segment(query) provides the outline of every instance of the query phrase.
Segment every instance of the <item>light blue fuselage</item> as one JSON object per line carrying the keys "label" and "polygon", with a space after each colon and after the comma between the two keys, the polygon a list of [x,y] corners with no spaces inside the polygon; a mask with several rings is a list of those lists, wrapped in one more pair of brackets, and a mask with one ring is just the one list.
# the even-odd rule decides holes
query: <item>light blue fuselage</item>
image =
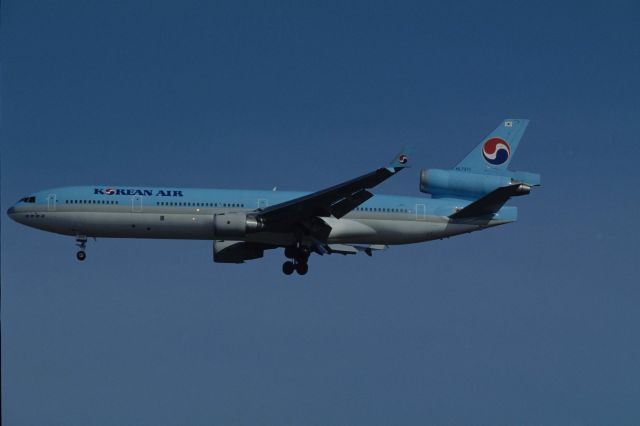
{"label": "light blue fuselage", "polygon": [[[214,214],[233,212],[250,212],[303,196],[305,192],[148,187],[112,186],[80,186],[55,188],[32,194],[33,202],[20,201],[9,210],[9,215],[18,222],[36,228],[60,234],[93,237],[192,239],[216,240],[213,222]],[[447,217],[472,201],[463,199],[414,197],[391,195],[376,195],[342,218],[324,217],[320,218],[333,228],[326,243],[375,244],[406,244],[442,238],[515,221],[517,213],[516,207],[504,207],[490,219],[454,220]],[[238,240],[285,246],[295,243],[294,233],[278,233],[258,232]]]}

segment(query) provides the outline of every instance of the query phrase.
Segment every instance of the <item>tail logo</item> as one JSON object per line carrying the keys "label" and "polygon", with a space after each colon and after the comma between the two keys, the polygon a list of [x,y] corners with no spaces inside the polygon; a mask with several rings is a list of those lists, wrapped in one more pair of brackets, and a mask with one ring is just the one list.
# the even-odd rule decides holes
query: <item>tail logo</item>
{"label": "tail logo", "polygon": [[494,165],[500,165],[504,163],[509,159],[510,155],[510,147],[508,143],[504,140],[496,137],[497,138],[491,138],[484,142],[482,152],[484,158],[489,164]]}
{"label": "tail logo", "polygon": [[401,154],[398,158],[398,161],[402,164],[406,164],[408,160],[408,158],[405,154]]}

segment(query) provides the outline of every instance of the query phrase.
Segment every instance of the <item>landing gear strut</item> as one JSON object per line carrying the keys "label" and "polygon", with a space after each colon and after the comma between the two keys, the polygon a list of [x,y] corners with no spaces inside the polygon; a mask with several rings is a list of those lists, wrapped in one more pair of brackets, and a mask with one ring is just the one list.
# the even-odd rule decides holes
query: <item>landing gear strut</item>
{"label": "landing gear strut", "polygon": [[86,255],[85,251],[87,242],[87,237],[85,236],[77,236],[76,241],[76,245],[78,246],[80,250],[76,253],[76,257],[79,261],[83,261],[86,259]]}
{"label": "landing gear strut", "polygon": [[289,246],[285,248],[285,256],[293,261],[285,261],[282,267],[283,273],[287,275],[291,275],[295,271],[300,275],[305,275],[308,271],[308,260],[310,253],[306,247],[301,247]]}

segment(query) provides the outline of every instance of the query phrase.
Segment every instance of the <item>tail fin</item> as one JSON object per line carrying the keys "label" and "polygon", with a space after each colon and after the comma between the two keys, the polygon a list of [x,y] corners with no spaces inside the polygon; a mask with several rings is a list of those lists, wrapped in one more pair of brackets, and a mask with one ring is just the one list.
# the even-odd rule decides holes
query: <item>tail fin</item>
{"label": "tail fin", "polygon": [[493,174],[504,174],[501,172],[506,171],[516,151],[520,141],[527,127],[529,120],[525,119],[504,119],[494,131],[490,134],[463,159],[455,168],[455,170],[467,172],[477,172]]}

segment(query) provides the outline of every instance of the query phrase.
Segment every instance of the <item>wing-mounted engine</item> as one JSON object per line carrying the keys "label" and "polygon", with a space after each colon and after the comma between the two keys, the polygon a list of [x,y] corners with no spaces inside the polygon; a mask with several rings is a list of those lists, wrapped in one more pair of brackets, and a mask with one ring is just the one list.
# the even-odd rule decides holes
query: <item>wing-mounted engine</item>
{"label": "wing-mounted engine", "polygon": [[246,236],[248,234],[257,232],[263,229],[263,223],[257,219],[255,215],[241,212],[230,212],[228,213],[216,214],[213,221],[214,229],[214,234],[216,238],[238,238]]}
{"label": "wing-mounted engine", "polygon": [[247,260],[262,258],[267,247],[262,245],[240,241],[225,241],[222,240],[213,242],[213,261],[217,263],[243,263]]}

